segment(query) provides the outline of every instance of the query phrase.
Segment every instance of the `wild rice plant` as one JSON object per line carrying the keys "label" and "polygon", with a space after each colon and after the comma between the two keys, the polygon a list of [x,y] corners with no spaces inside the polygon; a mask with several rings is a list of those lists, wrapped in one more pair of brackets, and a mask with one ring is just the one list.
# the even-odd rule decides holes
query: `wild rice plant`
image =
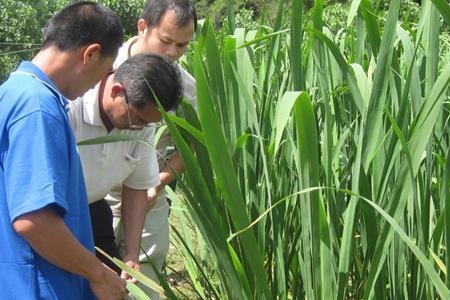
{"label": "wild rice plant", "polygon": [[[444,40],[442,31],[450,25],[450,5],[444,0],[423,0],[417,24],[399,21],[400,1],[391,1],[387,15],[378,14],[369,0],[353,0],[349,9],[347,24],[334,34],[323,20],[323,1],[317,0],[310,11],[303,11],[302,1],[293,1],[289,12],[284,9],[285,1],[280,0],[278,14],[272,27],[262,26],[256,31],[246,31],[229,24],[230,33],[218,44],[214,29],[208,21],[204,22],[189,65],[197,81],[198,117],[188,105],[185,114],[188,125],[180,119],[165,116],[187,168],[180,183],[184,197],[171,196],[185,205],[187,212],[175,210],[186,223],[181,232],[175,232],[174,238],[186,257],[188,270],[201,299],[421,299],[450,298],[448,269],[450,256],[446,250],[450,241],[449,182],[448,142],[450,62],[449,40]],[[193,224],[200,247],[200,257],[194,254],[187,224]]]}
{"label": "wild rice plant", "polygon": [[[163,114],[185,164],[185,173],[179,181],[182,197],[168,190],[175,203],[174,213],[183,221],[181,231],[173,230],[173,241],[186,257],[186,268],[201,299],[450,299],[450,255],[447,250],[450,246],[450,188],[449,114],[450,53],[448,29],[450,25],[450,6],[446,0],[423,0],[416,23],[399,20],[400,1],[391,1],[387,15],[382,14],[367,0],[351,1],[346,25],[334,32],[323,21],[323,1],[317,0],[311,10],[305,12],[301,1],[294,0],[289,11],[284,10],[285,0],[280,0],[278,13],[272,27],[266,26],[250,31],[234,27],[233,12],[229,10],[229,33],[219,45],[214,28],[206,19],[188,65],[197,80],[198,115],[188,103],[184,105],[184,119]],[[193,248],[194,243],[200,247],[197,253]],[[233,1],[227,0],[231,10]]]}

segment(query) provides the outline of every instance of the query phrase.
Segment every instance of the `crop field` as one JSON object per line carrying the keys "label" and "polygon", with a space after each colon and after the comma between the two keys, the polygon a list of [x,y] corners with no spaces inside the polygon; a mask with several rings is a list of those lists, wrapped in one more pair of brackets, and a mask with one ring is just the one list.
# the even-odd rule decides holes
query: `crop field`
{"label": "crop field", "polygon": [[445,1],[422,1],[413,22],[404,18],[405,3],[391,0],[385,11],[375,10],[370,1],[352,1],[348,6],[346,20],[333,28],[328,27],[323,1],[316,1],[311,9],[305,10],[300,1],[293,1],[288,10],[279,9],[273,23],[250,31],[234,27],[232,6],[229,6],[226,34],[218,34],[208,20],[204,22],[194,48],[185,62],[197,80],[198,116],[189,106],[185,107],[185,121],[167,115],[167,122],[187,167],[178,187],[184,196],[170,195],[176,204],[174,212],[181,220],[182,228],[173,232],[173,240],[185,257],[186,267],[199,298],[216,299],[450,299],[450,277],[446,275],[450,264],[449,246],[450,240],[450,206],[449,115],[450,52],[449,43],[450,5]]}

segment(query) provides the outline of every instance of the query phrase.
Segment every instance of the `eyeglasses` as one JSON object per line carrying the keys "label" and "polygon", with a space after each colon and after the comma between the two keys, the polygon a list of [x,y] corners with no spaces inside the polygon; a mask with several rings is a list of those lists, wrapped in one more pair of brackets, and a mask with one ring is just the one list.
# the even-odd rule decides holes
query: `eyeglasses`
{"label": "eyeglasses", "polygon": [[140,130],[146,127],[152,127],[156,125],[152,123],[142,124],[144,125],[138,125],[132,124],[131,119],[131,117],[128,98],[126,92],[125,88],[123,91],[125,96],[125,100],[127,111],[129,123],[129,128],[132,129]]}

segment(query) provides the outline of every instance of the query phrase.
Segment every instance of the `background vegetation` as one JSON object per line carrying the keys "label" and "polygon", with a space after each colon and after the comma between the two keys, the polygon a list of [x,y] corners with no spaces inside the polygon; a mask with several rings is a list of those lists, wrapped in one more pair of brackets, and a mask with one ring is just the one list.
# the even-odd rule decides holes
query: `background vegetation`
{"label": "background vegetation", "polygon": [[[75,0],[1,0],[0,5],[0,82],[4,81],[8,75],[17,65],[22,60],[30,59],[39,47],[41,43],[41,31],[47,19],[60,8]],[[272,20],[275,15],[277,0],[235,0],[235,11],[239,12],[236,17],[238,25],[257,23],[256,20],[264,15],[270,15]],[[136,34],[136,22],[145,3],[145,0],[100,0],[99,2],[111,7],[119,16],[125,29],[126,34],[130,36]],[[197,0],[195,1],[199,18],[209,17],[213,21],[216,28],[221,28],[226,15],[226,0]],[[347,1],[332,0],[327,2],[329,6],[335,3],[346,3]],[[313,0],[304,0],[305,7],[312,7]],[[292,0],[288,0],[286,9],[289,9]]]}
{"label": "background vegetation", "polygon": [[[3,82],[11,71],[15,68],[20,61],[30,59],[39,48],[42,41],[42,30],[47,19],[62,7],[72,2],[71,0],[2,0],[0,3],[0,82]],[[122,1],[118,0],[103,0],[98,2],[105,4],[115,11],[119,16],[128,36],[135,34],[136,30],[136,23],[145,1],[133,0]]]}
{"label": "background vegetation", "polygon": [[[450,181],[448,114],[450,71],[450,53],[448,29],[450,22],[450,8],[447,1],[423,1],[421,5],[411,1],[374,2],[361,0],[327,6],[319,0],[310,8],[298,1],[290,3],[278,0],[275,17],[264,13],[254,29],[252,22],[236,26],[238,17],[227,6],[226,19],[218,33],[214,28],[214,20],[205,22],[197,43],[185,62],[197,79],[198,116],[187,109],[188,125],[175,118],[169,118],[168,123],[186,164],[186,171],[180,185],[184,196],[171,195],[179,209],[174,210],[184,228],[174,232],[173,239],[185,256],[186,267],[200,299],[446,299],[450,297],[450,262],[449,185]],[[186,139],[195,145],[193,152],[187,145]]]}

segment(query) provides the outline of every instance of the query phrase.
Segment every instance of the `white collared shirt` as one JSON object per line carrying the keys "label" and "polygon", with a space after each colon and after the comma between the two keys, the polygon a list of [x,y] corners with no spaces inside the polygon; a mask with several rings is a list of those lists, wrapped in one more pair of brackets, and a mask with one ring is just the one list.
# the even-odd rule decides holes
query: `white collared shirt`
{"label": "white collared shirt", "polygon": [[[82,163],[87,190],[89,203],[102,199],[115,187],[125,185],[133,189],[146,190],[160,184],[155,150],[142,143],[135,141],[122,141],[113,143],[92,145],[78,146],[80,156]],[[145,140],[153,145],[153,139],[155,132],[155,127],[147,127],[141,130],[127,130],[113,129],[109,134],[101,120],[97,96],[99,85],[70,103],[68,113],[72,128],[77,142],[102,136],[119,134],[135,136]]]}

